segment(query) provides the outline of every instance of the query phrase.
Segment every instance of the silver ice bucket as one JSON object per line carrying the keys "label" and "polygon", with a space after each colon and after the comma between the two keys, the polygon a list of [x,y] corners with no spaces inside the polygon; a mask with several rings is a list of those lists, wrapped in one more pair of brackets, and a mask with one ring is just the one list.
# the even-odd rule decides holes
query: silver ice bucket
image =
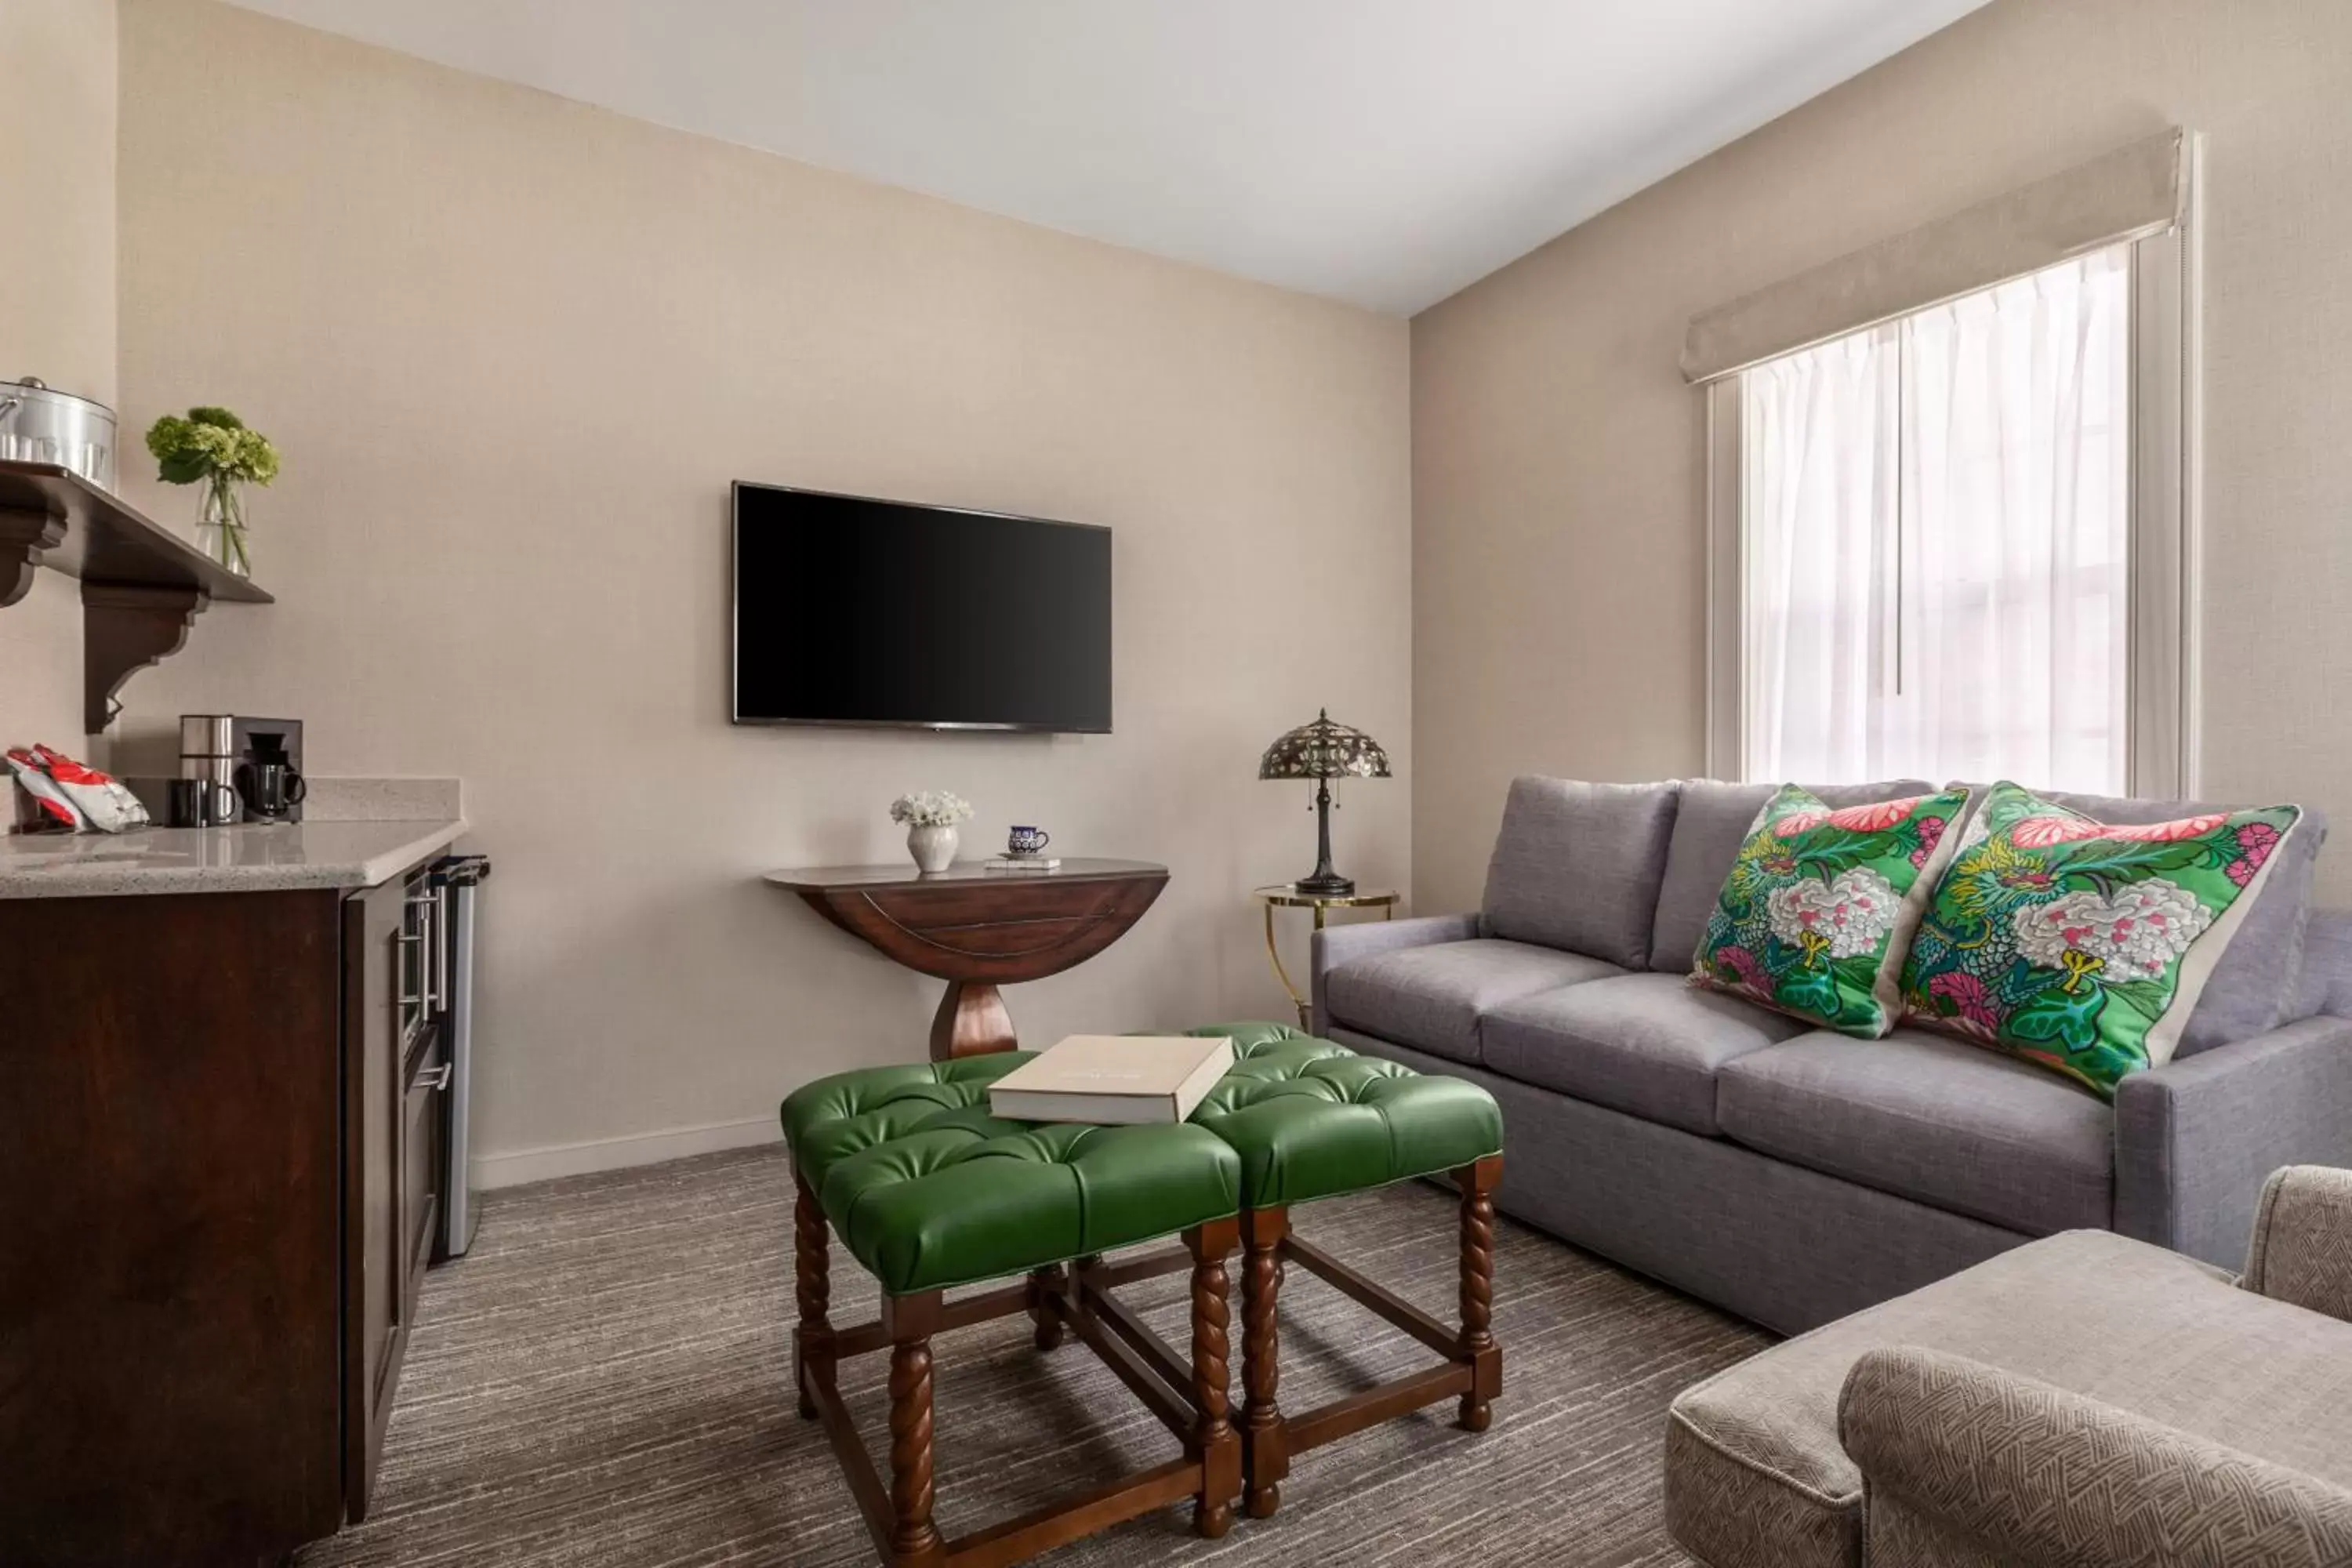
{"label": "silver ice bucket", "polygon": [[51,389],[35,376],[15,381],[0,380],[0,459],[60,465],[111,494],[116,480],[116,417],[112,411],[93,401]]}

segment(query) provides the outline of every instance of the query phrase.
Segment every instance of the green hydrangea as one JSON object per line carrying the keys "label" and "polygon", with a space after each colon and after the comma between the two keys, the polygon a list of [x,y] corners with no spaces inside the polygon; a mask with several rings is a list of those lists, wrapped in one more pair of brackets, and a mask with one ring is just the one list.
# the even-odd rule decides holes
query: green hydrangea
{"label": "green hydrangea", "polygon": [[268,486],[280,473],[280,457],[271,442],[227,409],[210,406],[191,407],[185,416],[167,416],[158,419],[146,434],[146,446],[160,463],[159,477],[164,482],[184,485],[216,479]]}

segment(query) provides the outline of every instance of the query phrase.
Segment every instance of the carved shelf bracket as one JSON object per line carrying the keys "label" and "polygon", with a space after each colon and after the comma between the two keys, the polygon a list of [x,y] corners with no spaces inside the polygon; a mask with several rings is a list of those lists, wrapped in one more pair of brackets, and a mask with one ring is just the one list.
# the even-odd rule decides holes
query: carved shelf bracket
{"label": "carved shelf bracket", "polygon": [[44,553],[63,544],[67,531],[67,518],[56,513],[12,509],[0,510],[0,609],[17,604],[29,593]]}
{"label": "carved shelf bracket", "polygon": [[160,661],[184,646],[194,618],[212,602],[210,595],[199,588],[86,583],[82,584],[85,666],[85,721],[88,733],[97,735],[108,727],[120,709],[114,695],[135,670]]}

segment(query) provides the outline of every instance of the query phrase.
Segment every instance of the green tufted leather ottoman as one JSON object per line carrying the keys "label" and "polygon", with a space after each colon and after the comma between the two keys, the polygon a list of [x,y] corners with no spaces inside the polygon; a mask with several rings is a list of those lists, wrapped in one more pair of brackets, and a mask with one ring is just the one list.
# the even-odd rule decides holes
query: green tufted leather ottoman
{"label": "green tufted leather ottoman", "polygon": [[[974,1564],[1012,1563],[1190,1495],[1201,1534],[1223,1535],[1241,1485],[1240,1442],[1228,1418],[1226,1258],[1236,1244],[1242,1159],[1224,1140],[1200,1125],[1109,1127],[1003,1121],[988,1114],[986,1087],[1031,1056],[1012,1052],[835,1075],[796,1090],[781,1110],[797,1183],[795,1377],[803,1415],[822,1416],[886,1564]],[[1104,1357],[1184,1444],[1184,1458],[1087,1493],[1068,1505],[944,1542],[932,1521],[931,1336],[940,1331],[1024,1311],[1036,1322],[1039,1346],[1049,1349],[1066,1325]],[[1179,1232],[1192,1272],[1191,1357],[1182,1359],[1141,1323],[1087,1312],[1063,1264]],[[886,1491],[836,1389],[838,1359],[890,1347],[891,1480]],[[877,1322],[838,1331],[829,1322],[828,1226],[882,1286],[885,1305]],[[1149,1336],[1157,1378],[1139,1379],[1124,1342],[1130,1331]],[[1025,1274],[1023,1283],[949,1302],[946,1289]]]}
{"label": "green tufted leather ottoman", "polygon": [[[1242,1422],[1249,1513],[1263,1518],[1275,1513],[1291,1456],[1444,1398],[1458,1397],[1458,1424],[1474,1433],[1486,1430],[1500,1385],[1500,1352],[1491,1334],[1493,1192],[1501,1172],[1504,1126],[1492,1096],[1466,1080],[1423,1075],[1276,1023],[1206,1026],[1190,1032],[1232,1038],[1237,1064],[1196,1109],[1191,1121],[1226,1141],[1241,1157],[1243,1184],[1244,1407]],[[1297,1205],[1416,1178],[1449,1174],[1461,1192],[1459,1327],[1450,1328],[1291,1232],[1289,1210]],[[1278,1407],[1278,1296],[1284,1262],[1297,1262],[1447,1359],[1445,1364],[1286,1419]]]}

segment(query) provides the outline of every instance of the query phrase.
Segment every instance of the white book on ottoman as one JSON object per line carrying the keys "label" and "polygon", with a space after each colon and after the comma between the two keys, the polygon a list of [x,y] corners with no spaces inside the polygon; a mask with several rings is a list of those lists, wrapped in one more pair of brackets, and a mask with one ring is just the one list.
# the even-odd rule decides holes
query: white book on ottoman
{"label": "white book on ottoman", "polygon": [[1185,1121],[1210,1089],[1233,1066],[1232,1041],[1221,1037],[1081,1036],[1068,1037],[994,1082],[989,1089],[991,1113],[1008,1120],[1109,1124],[1177,1123]]}

